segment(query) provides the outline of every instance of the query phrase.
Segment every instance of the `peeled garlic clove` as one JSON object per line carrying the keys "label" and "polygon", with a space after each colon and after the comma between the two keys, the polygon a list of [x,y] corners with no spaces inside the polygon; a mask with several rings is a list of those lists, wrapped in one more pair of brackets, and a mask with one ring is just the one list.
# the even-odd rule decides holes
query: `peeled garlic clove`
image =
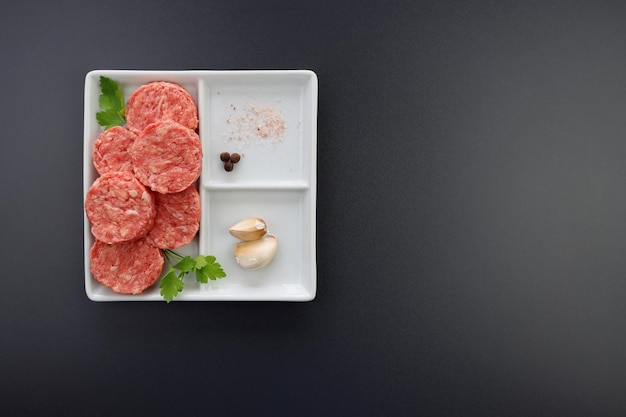
{"label": "peeled garlic clove", "polygon": [[260,239],[249,241],[240,242],[236,244],[234,255],[236,261],[243,269],[254,270],[259,269],[265,266],[273,259],[278,247],[278,239],[273,235],[269,234]]}
{"label": "peeled garlic clove", "polygon": [[264,220],[260,218],[253,217],[241,221],[233,226],[229,229],[229,233],[236,238],[245,241],[250,241],[259,239],[265,235],[267,231],[267,226]]}

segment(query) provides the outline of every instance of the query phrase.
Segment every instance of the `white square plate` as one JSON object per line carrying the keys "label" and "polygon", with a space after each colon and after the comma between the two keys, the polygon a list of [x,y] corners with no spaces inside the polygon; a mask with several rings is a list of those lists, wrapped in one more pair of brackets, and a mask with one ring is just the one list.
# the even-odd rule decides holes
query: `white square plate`
{"label": "white square plate", "polygon": [[[170,81],[181,85],[195,98],[199,114],[199,133],[203,147],[203,169],[198,183],[202,206],[202,215],[199,235],[189,244],[175,251],[185,255],[215,255],[228,277],[204,284],[198,283],[192,273],[185,278],[185,288],[173,301],[215,301],[219,300],[242,301],[264,300],[271,301],[311,301],[316,295],[316,203],[317,77],[313,72],[305,70],[238,71],[154,71],[98,70],[87,73],[85,80],[83,198],[98,175],[92,164],[92,150],[94,141],[103,130],[97,123],[95,115],[99,110],[100,76],[106,76],[118,82],[123,88],[125,100],[141,85],[153,81]],[[279,247],[275,257],[269,265],[257,271],[244,270],[234,261],[233,252],[237,241],[227,232],[230,226],[248,217],[261,217],[268,223],[268,231],[278,237]],[[84,237],[85,285],[87,296],[94,301],[162,301],[158,283],[139,295],[120,295],[98,283],[91,274],[89,252],[94,241],[86,215],[84,221]],[[242,157],[231,172],[226,172],[219,158],[221,152],[240,153]],[[271,125],[272,120],[284,121],[284,125]],[[267,116],[261,120],[259,113]]]}

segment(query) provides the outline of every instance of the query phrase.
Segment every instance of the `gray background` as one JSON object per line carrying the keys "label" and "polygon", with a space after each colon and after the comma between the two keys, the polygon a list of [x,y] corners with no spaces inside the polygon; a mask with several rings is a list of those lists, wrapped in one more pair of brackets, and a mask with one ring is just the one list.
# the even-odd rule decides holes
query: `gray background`
{"label": "gray background", "polygon": [[[63,1],[5,2],[0,6],[1,152],[1,199],[0,404],[5,415],[212,415],[367,416],[406,415],[437,416],[626,416],[626,102],[626,7],[620,2],[473,1],[309,1]],[[318,213],[318,296],[312,303],[93,303],[86,298],[83,281],[82,140],[84,75],[92,69],[312,69],[319,76]]]}

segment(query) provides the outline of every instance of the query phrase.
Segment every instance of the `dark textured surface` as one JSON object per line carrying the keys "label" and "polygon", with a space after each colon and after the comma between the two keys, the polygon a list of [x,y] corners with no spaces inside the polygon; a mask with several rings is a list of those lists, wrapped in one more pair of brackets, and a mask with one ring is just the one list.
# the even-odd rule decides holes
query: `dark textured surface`
{"label": "dark textured surface", "polygon": [[[626,416],[626,76],[626,7],[617,2],[399,1],[364,2],[132,1],[11,2],[0,6],[2,178],[0,259],[4,268],[0,314],[0,405],[5,415],[234,415],[613,416]],[[313,69],[319,76],[318,215],[318,296],[312,303],[95,303],[88,300],[83,288],[82,145],[84,75],[92,69],[297,69]]]}

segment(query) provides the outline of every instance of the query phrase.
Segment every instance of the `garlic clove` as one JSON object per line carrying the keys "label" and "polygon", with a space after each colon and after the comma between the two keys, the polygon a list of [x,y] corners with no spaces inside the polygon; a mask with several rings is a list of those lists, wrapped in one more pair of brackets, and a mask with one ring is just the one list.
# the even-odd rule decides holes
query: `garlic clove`
{"label": "garlic clove", "polygon": [[245,269],[252,270],[260,269],[270,263],[276,253],[278,246],[278,240],[275,235],[267,234],[263,238],[255,240],[236,243],[234,254],[235,259],[240,266]]}
{"label": "garlic clove", "polygon": [[245,241],[249,241],[256,240],[262,238],[266,234],[267,230],[267,225],[264,220],[260,218],[253,217],[241,221],[233,226],[229,229],[229,233],[236,238]]}

